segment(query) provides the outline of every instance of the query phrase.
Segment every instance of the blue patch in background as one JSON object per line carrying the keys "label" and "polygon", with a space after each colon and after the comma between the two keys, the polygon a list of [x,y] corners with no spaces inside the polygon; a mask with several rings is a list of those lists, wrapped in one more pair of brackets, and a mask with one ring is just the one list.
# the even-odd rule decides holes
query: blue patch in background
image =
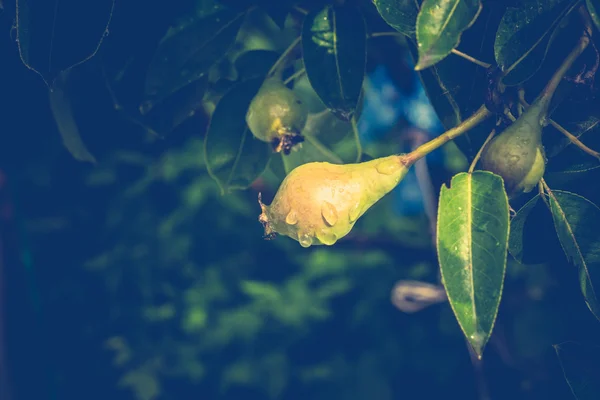
{"label": "blue patch in background", "polygon": [[[366,77],[363,110],[357,125],[361,140],[364,144],[368,144],[381,138],[397,125],[398,121],[403,119],[408,122],[409,128],[414,127],[426,135],[426,140],[430,140],[442,133],[444,129],[427,96],[417,73],[411,67],[413,78],[412,91],[403,93],[399,87],[392,79],[386,66],[382,64]],[[412,216],[421,214],[425,212],[423,198],[414,168],[412,167],[402,182],[391,194],[394,199],[393,213],[404,216]],[[444,153],[438,149],[426,156],[428,165],[440,165],[444,163]],[[410,67],[414,66],[409,56],[407,62]]]}

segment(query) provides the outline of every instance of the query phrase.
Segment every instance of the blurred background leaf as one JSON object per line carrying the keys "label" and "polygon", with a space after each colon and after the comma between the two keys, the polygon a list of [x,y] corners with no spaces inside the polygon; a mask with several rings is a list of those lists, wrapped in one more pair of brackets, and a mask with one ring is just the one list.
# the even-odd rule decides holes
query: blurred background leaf
{"label": "blurred background leaf", "polygon": [[50,88],[54,85],[54,80],[59,73],[88,60],[96,54],[104,38],[108,33],[115,4],[115,0],[95,0],[84,4],[75,0],[62,1],[28,0],[16,0],[16,35],[18,47],[22,62],[30,69],[38,73]]}

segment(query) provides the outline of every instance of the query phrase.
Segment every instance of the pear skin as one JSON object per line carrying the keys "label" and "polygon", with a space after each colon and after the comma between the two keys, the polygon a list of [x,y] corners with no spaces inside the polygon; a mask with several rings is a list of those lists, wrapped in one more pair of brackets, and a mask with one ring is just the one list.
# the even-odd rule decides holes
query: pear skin
{"label": "pear skin", "polygon": [[547,111],[547,100],[543,99],[533,103],[516,121],[490,142],[486,148],[481,158],[481,165],[484,170],[490,171],[502,177],[504,181],[507,193],[511,198],[523,193],[530,192],[538,183],[544,175],[546,162],[544,150],[542,143],[542,133]]}
{"label": "pear skin", "polygon": [[308,115],[308,111],[306,107],[298,97],[294,91],[285,86],[279,78],[269,78],[263,84],[251,103],[246,116],[247,125],[255,137],[262,141],[269,142],[288,134],[300,134],[306,123]]}
{"label": "pear skin", "polygon": [[313,245],[331,245],[349,233],[358,219],[373,205],[398,185],[408,171],[408,167],[404,164],[401,156],[394,155],[360,163],[340,165],[323,162],[314,162],[301,165],[290,172],[283,181],[270,205],[265,205],[259,200],[262,212],[259,218],[265,228],[265,235],[270,236],[276,233],[287,236],[299,242],[301,246],[306,247]]}

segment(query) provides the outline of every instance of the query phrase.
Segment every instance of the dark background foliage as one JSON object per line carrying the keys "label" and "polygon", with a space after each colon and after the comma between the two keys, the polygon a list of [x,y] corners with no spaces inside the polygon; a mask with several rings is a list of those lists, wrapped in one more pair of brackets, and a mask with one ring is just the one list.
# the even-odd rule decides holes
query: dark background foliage
{"label": "dark background foliage", "polygon": [[[510,256],[503,298],[494,332],[482,363],[474,363],[448,303],[431,306],[415,314],[403,313],[389,300],[396,281],[409,279],[437,283],[439,271],[426,201],[437,202],[438,188],[465,167],[487,135],[484,127],[426,157],[434,198],[423,192],[422,176],[412,175],[360,220],[350,236],[333,246],[304,249],[287,237],[265,242],[258,220],[257,192],[271,199],[286,166],[274,156],[266,173],[246,190],[225,193],[207,172],[204,142],[214,105],[239,77],[262,77],[299,33],[304,10],[318,10],[326,3],[319,0],[300,2],[300,12],[291,1],[221,1],[239,11],[253,2],[259,7],[239,20],[241,29],[228,57],[210,66],[210,72],[162,102],[144,95],[146,72],[169,28],[206,15],[214,2],[198,0],[159,1],[93,1],[84,3],[4,0],[0,14],[0,318],[4,334],[0,362],[3,400],[84,399],[384,399],[454,397],[464,399],[567,399],[572,397],[553,345],[570,341],[599,343],[600,326],[582,299],[575,267],[569,264],[554,233],[551,216],[541,201],[524,229],[528,252],[519,262]],[[488,72],[453,54],[419,75],[414,72],[415,45],[392,35],[367,40],[365,101],[359,123],[364,153],[371,158],[406,151],[466,118],[485,100]],[[549,162],[547,181],[552,188],[574,191],[599,204],[598,167],[569,146]],[[585,131],[591,148],[598,143],[596,85],[565,85],[553,117],[579,135]],[[460,50],[491,64],[496,29],[509,2],[484,1],[483,12],[461,39]],[[544,67],[524,84],[533,93],[538,92],[575,41],[566,32],[538,62]],[[372,2],[358,2],[368,32],[392,32]],[[334,139],[322,138],[344,162],[355,158],[355,143],[351,133]],[[64,72],[65,68],[89,56],[90,35],[103,31],[110,16],[110,24],[94,57]],[[18,4],[20,12],[36,10],[26,26],[14,24]],[[547,150],[565,145],[556,131],[548,132]],[[587,52],[574,69],[593,66],[595,52]],[[201,41],[210,31],[206,22],[190,40]],[[393,109],[393,122],[386,122],[380,102]],[[261,50],[243,63],[236,56],[248,50]],[[138,107],[149,102],[157,107],[142,116]],[[532,196],[520,199],[512,206],[517,209]],[[54,36],[35,35],[49,28]],[[46,82],[56,87],[50,96]],[[312,101],[316,111],[325,107]]]}

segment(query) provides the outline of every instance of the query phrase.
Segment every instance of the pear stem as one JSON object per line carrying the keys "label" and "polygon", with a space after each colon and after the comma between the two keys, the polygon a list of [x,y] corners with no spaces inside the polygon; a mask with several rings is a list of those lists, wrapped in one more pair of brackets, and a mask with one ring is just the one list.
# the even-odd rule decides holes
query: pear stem
{"label": "pear stem", "polygon": [[474,169],[478,162],[485,148],[495,135],[496,131],[495,127],[488,136],[483,144],[475,156],[469,167],[468,172],[470,175],[474,170]]}
{"label": "pear stem", "polygon": [[433,151],[477,126],[488,118],[494,114],[483,105],[475,112],[475,113],[460,124],[428,142],[420,146],[413,151],[407,154],[399,156],[401,158],[401,162],[408,167],[412,166],[414,163]]}

